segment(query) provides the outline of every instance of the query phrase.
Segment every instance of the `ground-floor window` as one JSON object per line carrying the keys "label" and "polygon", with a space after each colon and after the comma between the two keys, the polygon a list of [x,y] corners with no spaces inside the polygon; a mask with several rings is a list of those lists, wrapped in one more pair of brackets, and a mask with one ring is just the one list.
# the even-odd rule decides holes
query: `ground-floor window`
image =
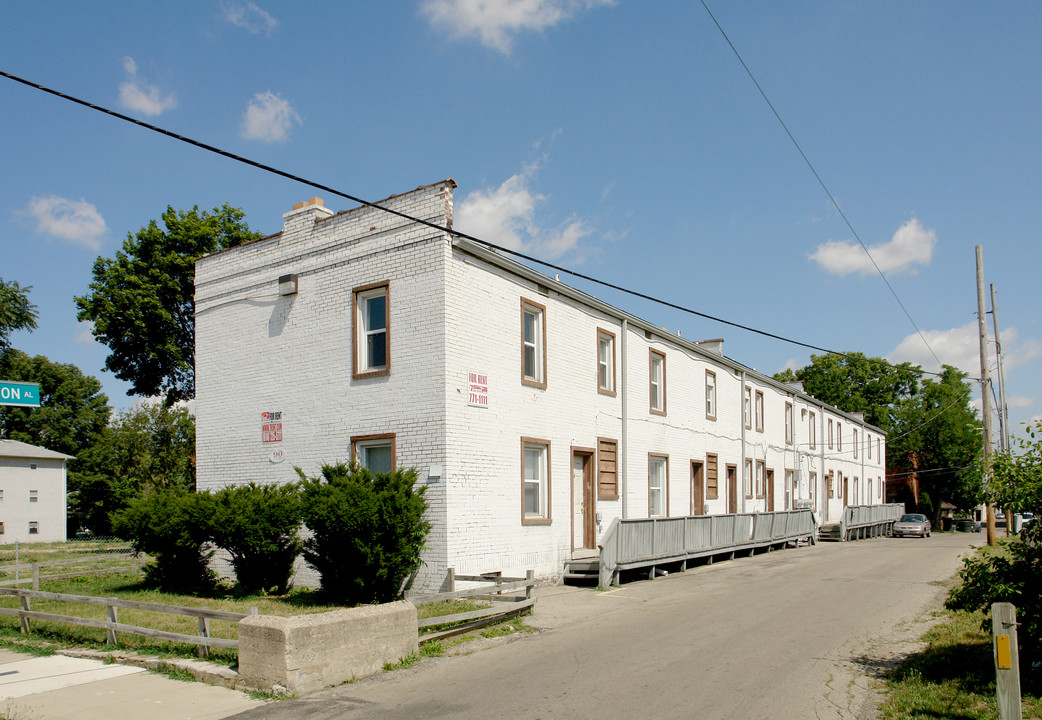
{"label": "ground-floor window", "polygon": [[28,533],[31,535],[39,534],[39,523],[36,521],[30,521],[28,525]]}
{"label": "ground-floor window", "polygon": [[550,510],[550,443],[546,441],[529,438],[522,438],[522,524],[549,524],[551,519]]}
{"label": "ground-floor window", "polygon": [[649,459],[649,517],[661,517],[667,514],[666,505],[667,501],[668,467],[668,456],[650,454]]}
{"label": "ground-floor window", "polygon": [[396,441],[394,433],[358,436],[351,437],[351,445],[352,459],[362,466],[374,473],[384,473],[393,472],[396,467]]}

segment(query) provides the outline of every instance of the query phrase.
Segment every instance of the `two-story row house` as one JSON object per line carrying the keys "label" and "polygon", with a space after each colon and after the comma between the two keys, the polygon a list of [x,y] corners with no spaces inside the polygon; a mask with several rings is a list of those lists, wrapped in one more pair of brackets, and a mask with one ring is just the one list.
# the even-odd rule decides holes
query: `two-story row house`
{"label": "two-story row house", "polygon": [[[540,577],[558,576],[567,560],[593,552],[611,519],[773,511],[812,506],[822,523],[838,521],[844,505],[882,504],[886,438],[879,429],[810,397],[796,384],[782,384],[723,355],[721,340],[692,342],[471,241],[375,208],[363,207],[335,214],[315,198],[285,214],[282,232],[200,259],[196,266],[197,477],[200,490],[250,481],[280,483],[296,481],[295,465],[314,475],[323,463],[353,459],[376,470],[413,467],[426,487],[431,530],[418,588],[437,589],[450,566],[465,574],[535,570]],[[451,228],[454,181],[448,179],[378,203],[441,227]]]}

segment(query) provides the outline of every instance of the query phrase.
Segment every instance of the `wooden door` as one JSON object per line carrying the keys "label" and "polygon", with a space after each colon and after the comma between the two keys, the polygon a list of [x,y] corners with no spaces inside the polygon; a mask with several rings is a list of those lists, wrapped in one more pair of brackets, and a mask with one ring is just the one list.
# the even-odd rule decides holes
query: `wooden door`
{"label": "wooden door", "polygon": [[728,465],[726,469],[727,477],[728,509],[728,513],[733,514],[737,514],[738,508],[737,466],[733,465]]}
{"label": "wooden door", "polygon": [[766,471],[766,487],[767,509],[768,512],[774,512],[774,494],[775,490],[774,485],[774,470],[769,468]]}
{"label": "wooden door", "polygon": [[692,501],[691,514],[696,516],[704,514],[705,506],[705,499],[704,478],[703,463],[699,461],[691,461],[691,495]]}
{"label": "wooden door", "polygon": [[842,489],[843,505],[845,508],[848,504],[848,482],[846,477],[841,474],[837,473],[838,480],[842,485]]}
{"label": "wooden door", "polygon": [[593,469],[593,453],[586,451],[574,451],[572,462],[573,500],[574,505],[573,520],[573,548],[596,549],[596,488]]}

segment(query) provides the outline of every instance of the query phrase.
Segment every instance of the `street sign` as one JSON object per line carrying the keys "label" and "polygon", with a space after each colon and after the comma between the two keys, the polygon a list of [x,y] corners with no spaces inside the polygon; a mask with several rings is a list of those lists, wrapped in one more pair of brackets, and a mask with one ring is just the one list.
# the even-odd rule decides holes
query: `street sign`
{"label": "street sign", "polygon": [[40,407],[40,392],[38,384],[12,381],[0,380],[0,405],[8,405],[26,407]]}

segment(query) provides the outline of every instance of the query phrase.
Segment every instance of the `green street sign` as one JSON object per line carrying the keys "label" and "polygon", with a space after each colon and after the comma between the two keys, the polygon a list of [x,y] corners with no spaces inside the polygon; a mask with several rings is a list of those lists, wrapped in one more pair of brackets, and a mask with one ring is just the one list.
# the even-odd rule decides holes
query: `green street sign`
{"label": "green street sign", "polygon": [[40,390],[38,384],[12,381],[0,380],[0,405],[7,405],[27,407],[40,407]]}

